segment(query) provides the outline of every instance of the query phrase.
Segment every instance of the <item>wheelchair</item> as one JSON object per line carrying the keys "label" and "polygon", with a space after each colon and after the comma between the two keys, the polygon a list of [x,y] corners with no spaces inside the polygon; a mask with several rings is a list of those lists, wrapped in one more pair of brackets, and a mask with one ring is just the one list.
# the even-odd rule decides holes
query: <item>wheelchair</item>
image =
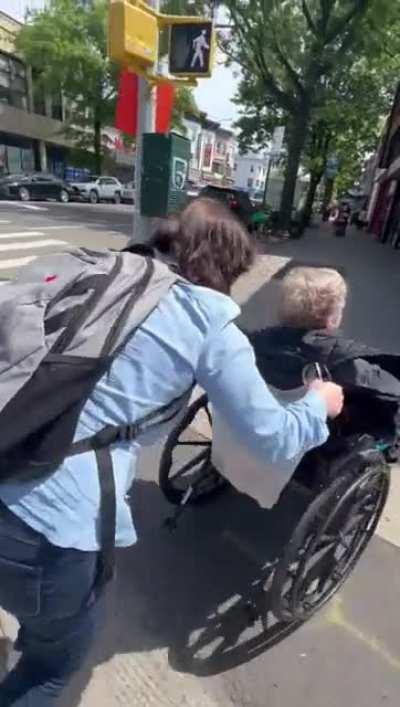
{"label": "wheelchair", "polygon": [[[377,441],[372,435],[360,433],[343,436],[334,428],[327,443],[305,455],[287,485],[291,492],[301,497],[301,511],[289,533],[289,539],[276,561],[268,586],[270,607],[276,619],[287,624],[303,623],[333,597],[350,575],[374,534],[384,509],[390,486],[390,462],[392,458],[387,450],[394,448],[387,442]],[[159,483],[166,500],[178,507],[174,515],[165,522],[172,531],[185,506],[205,503],[231,486],[214,465],[212,459],[212,436],[213,414],[207,396],[203,395],[190,405],[181,421],[170,434],[163,450],[159,470]],[[201,427],[202,433],[195,432]],[[203,432],[206,424],[208,432]]]}

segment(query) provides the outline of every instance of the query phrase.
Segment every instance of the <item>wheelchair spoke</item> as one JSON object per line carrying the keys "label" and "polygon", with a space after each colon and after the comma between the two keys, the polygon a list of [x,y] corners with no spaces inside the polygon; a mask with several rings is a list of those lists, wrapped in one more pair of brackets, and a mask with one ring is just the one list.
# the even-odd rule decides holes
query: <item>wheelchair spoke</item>
{"label": "wheelchair spoke", "polygon": [[203,451],[190,460],[180,469],[173,474],[170,475],[170,480],[173,481],[185,475],[188,471],[192,469],[201,462],[206,461],[209,456],[209,450],[208,448]]}

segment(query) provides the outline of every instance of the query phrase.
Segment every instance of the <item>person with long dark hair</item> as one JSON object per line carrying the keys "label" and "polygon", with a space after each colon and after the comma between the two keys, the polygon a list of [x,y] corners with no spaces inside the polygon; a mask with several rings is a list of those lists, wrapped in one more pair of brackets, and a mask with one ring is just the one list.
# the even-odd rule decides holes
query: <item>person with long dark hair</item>
{"label": "person with long dark hair", "polygon": [[[240,310],[228,294],[236,279],[252,266],[254,253],[249,235],[243,226],[221,203],[200,199],[189,206],[178,219],[160,223],[152,239],[151,251],[172,263],[182,277],[168,292],[116,357],[84,406],[76,430],[76,439],[86,438],[108,425],[132,424],[188,393],[196,382],[202,386],[244,445],[265,460],[282,462],[323,443],[329,434],[325,418],[339,414],[342,406],[342,390],[333,384],[318,382],[300,402],[281,408],[258,372],[250,343],[234,324]],[[91,645],[97,624],[103,620],[102,605],[93,591],[100,548],[99,533],[101,505],[100,487],[93,452],[67,458],[52,475],[40,481],[2,484],[0,488],[0,605],[6,606],[18,618],[21,627],[17,643],[22,657],[0,686],[0,704],[23,707],[49,707],[54,704],[71,676],[80,666]],[[126,498],[134,479],[136,463],[140,447],[154,441],[154,430],[149,439],[145,434],[132,441],[121,441],[113,445],[112,453],[116,490],[116,547],[133,545],[137,538],[133,519]],[[160,435],[171,428],[164,424],[159,430]],[[142,255],[148,255],[150,251],[141,245]]]}

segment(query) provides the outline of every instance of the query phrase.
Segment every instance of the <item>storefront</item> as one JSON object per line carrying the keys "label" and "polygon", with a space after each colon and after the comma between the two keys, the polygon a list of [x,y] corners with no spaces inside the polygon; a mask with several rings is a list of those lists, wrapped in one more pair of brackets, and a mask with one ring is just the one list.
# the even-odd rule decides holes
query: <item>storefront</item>
{"label": "storefront", "polygon": [[33,171],[36,163],[35,156],[35,150],[34,141],[18,136],[14,136],[0,132],[0,174],[7,173],[17,173]]}

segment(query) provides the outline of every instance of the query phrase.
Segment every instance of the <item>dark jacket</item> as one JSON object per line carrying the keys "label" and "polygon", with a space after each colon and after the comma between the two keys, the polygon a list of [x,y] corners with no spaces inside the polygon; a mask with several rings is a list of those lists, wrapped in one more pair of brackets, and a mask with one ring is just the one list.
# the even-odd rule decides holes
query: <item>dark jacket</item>
{"label": "dark jacket", "polygon": [[266,381],[277,388],[288,390],[302,385],[302,372],[305,364],[316,362],[327,367],[334,381],[343,386],[345,393],[345,409],[342,417],[348,433],[359,432],[367,432],[376,436],[395,437],[400,427],[399,413],[400,399],[400,356],[387,354],[345,337],[338,331],[332,333],[324,331],[308,331],[285,327],[273,327],[248,335],[254,348],[259,369]]}

